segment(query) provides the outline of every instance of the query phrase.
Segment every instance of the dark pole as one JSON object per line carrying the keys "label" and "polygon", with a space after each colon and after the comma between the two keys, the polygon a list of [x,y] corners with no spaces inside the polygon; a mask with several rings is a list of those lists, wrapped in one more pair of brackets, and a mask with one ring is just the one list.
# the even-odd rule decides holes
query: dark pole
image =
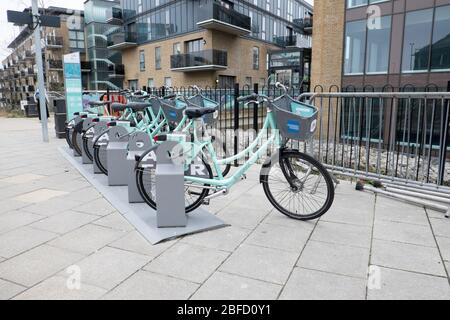
{"label": "dark pole", "polygon": [[[447,156],[447,151],[450,145],[449,133],[448,131],[450,123],[449,124],[450,112],[450,100],[442,100],[443,105],[441,110],[445,113],[444,120],[441,126],[441,129],[443,133],[443,140],[441,146],[444,147],[442,151],[440,162],[439,171],[439,179],[440,185],[444,185],[446,160]],[[450,81],[448,81],[447,88],[447,92],[450,92]]]}
{"label": "dark pole", "polygon": [[[256,103],[254,103],[253,106],[253,129],[256,131],[254,132],[258,132],[258,113],[259,105]],[[254,86],[254,93],[258,94],[259,92],[259,90],[258,83],[255,83]]]}
{"label": "dark pole", "polygon": [[[236,83],[234,87],[234,154],[237,155],[238,153],[239,139],[238,135],[239,125],[239,104],[238,99],[240,95],[240,88],[238,83]],[[238,163],[236,159],[235,164],[235,166],[238,166]]]}

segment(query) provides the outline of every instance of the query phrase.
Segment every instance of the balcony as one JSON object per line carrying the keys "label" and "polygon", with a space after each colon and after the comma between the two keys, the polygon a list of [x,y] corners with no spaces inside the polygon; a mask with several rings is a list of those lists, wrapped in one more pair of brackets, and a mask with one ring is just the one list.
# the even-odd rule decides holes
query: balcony
{"label": "balcony", "polygon": [[246,35],[251,33],[251,18],[236,11],[237,10],[226,8],[217,2],[213,1],[201,7],[199,11],[199,21],[196,26],[207,29],[212,29],[236,35]]}
{"label": "balcony", "polygon": [[126,32],[122,30],[111,34],[107,36],[108,42],[108,49],[113,50],[122,50],[134,47],[138,46],[137,45],[137,33],[133,32]]}
{"label": "balcony", "polygon": [[109,65],[108,67],[109,72],[110,70],[109,78],[124,78],[125,76],[125,66],[121,64],[117,64],[119,65]]}
{"label": "balcony", "polygon": [[228,64],[227,61],[227,52],[218,50],[203,50],[205,51],[194,52],[186,54],[171,55],[171,70],[174,71],[184,72],[205,71],[222,70],[227,69]]}
{"label": "balcony", "polygon": [[279,46],[282,47],[295,47],[297,43],[297,38],[294,36],[281,36],[279,37],[274,37],[274,43]]}
{"label": "balcony", "polygon": [[27,51],[23,52],[20,56],[20,61],[23,62],[29,61],[34,59],[34,54],[30,51]]}
{"label": "balcony", "polygon": [[60,37],[47,36],[46,43],[46,47],[49,49],[59,49],[63,48],[63,39],[64,38]]}
{"label": "balcony", "polygon": [[123,23],[123,13],[121,9],[122,8],[111,8],[107,13],[107,17],[106,23],[114,25],[122,25]]}
{"label": "balcony", "polygon": [[51,70],[63,70],[63,64],[62,60],[48,60],[48,69]]}
{"label": "balcony", "polygon": [[304,34],[308,35],[312,35],[313,29],[313,17],[307,17],[300,19],[296,19],[295,18],[294,23]]}

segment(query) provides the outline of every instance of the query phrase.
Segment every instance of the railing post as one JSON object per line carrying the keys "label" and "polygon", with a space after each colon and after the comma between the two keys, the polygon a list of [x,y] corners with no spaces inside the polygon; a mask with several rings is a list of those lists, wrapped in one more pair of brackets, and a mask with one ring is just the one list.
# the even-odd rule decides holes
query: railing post
{"label": "railing post", "polygon": [[[234,155],[237,155],[239,152],[239,131],[238,133],[240,120],[239,117],[240,114],[239,109],[239,103],[238,99],[240,95],[240,88],[238,83],[236,83],[234,87],[234,127],[233,125],[234,133]],[[238,166],[238,162],[236,159],[235,164],[235,166]]]}
{"label": "railing post", "polygon": [[[439,166],[439,186],[444,184],[447,153],[448,149],[450,145],[449,132],[450,120],[449,122],[450,114],[450,100],[442,99],[442,104],[441,108],[442,112],[445,112],[444,120],[441,126],[441,131],[443,134],[441,148],[443,148],[441,153],[441,157],[439,160],[440,165]],[[450,81],[448,81],[447,92],[450,92]]]}
{"label": "railing post", "polygon": [[[259,105],[256,103],[254,103],[253,106],[253,128],[255,132],[258,132],[258,113]],[[254,86],[254,93],[258,94],[259,92],[259,90],[258,83],[255,83]]]}

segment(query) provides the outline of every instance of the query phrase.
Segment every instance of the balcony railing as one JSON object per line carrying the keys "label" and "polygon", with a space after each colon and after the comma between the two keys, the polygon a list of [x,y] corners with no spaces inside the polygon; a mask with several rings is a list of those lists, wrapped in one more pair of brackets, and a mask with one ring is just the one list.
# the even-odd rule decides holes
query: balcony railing
{"label": "balcony railing", "polygon": [[297,38],[294,36],[282,36],[278,37],[274,37],[274,43],[279,46],[283,47],[287,47],[296,46],[297,42]]}
{"label": "balcony railing", "polygon": [[294,24],[305,34],[309,35],[312,34],[313,26],[313,17],[307,17],[300,19],[296,19],[294,20]]}
{"label": "balcony railing", "polygon": [[116,32],[111,34],[107,36],[108,44],[108,49],[119,50],[137,46],[137,33],[135,32],[129,32],[121,30],[121,31]]}
{"label": "balcony railing", "polygon": [[61,48],[63,45],[63,39],[64,38],[60,37],[47,36],[46,42],[47,48]]}
{"label": "balcony railing", "polygon": [[171,55],[171,67],[172,71],[180,71],[185,72],[207,70],[217,70],[226,69],[228,65],[227,58],[227,52],[219,50],[203,50],[205,51],[194,52],[186,54]]}
{"label": "balcony railing", "polygon": [[243,35],[251,33],[251,19],[250,17],[240,13],[233,9],[227,8],[215,1],[212,1],[201,7],[199,11],[199,19],[198,26],[207,29],[212,29],[238,35]]}
{"label": "balcony railing", "polygon": [[48,65],[49,69],[53,69],[62,70],[63,68],[63,64],[62,60],[48,60]]}
{"label": "balcony railing", "polygon": [[114,8],[109,9],[107,13],[107,21],[106,21],[108,24],[119,25],[123,23],[123,13],[121,8],[116,8],[112,7]]}

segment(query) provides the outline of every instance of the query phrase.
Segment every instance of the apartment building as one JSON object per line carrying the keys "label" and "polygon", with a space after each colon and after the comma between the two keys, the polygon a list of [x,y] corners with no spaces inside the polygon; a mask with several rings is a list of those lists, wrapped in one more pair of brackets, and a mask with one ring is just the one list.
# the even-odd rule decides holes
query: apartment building
{"label": "apartment building", "polygon": [[[64,91],[63,62],[63,55],[75,52],[80,52],[82,61],[81,63],[83,78],[83,85],[87,86],[90,68],[90,64],[86,61],[84,27],[84,16],[83,12],[75,11],[64,8],[54,7],[44,8],[39,9],[42,14],[59,16],[61,19],[61,28],[42,27],[41,31],[42,47],[42,53],[44,64],[44,76],[47,90],[50,94]],[[0,73],[1,99],[3,105],[15,107],[19,107],[22,102],[33,96],[37,87],[37,69],[35,59],[35,52],[33,32],[28,26],[23,26],[16,38],[7,47],[13,51],[2,63],[3,67]],[[32,9],[26,9],[23,11],[29,11]]]}
{"label": "apartment building", "polygon": [[345,87],[351,86],[356,88],[371,87],[378,89],[388,86],[399,88],[409,85],[421,88],[431,85],[445,90],[450,84],[450,0],[397,0],[393,1],[375,0],[315,0],[315,14],[313,60],[314,68],[312,72],[313,86],[320,85],[327,87],[334,85]]}
{"label": "apartment building", "polygon": [[233,86],[235,83],[251,85],[255,83],[267,84],[268,79],[273,82],[281,79],[293,86],[299,86],[304,79],[309,78],[310,66],[310,53],[312,25],[312,6],[301,0],[254,0],[250,1],[238,0],[127,0],[114,7],[108,22],[117,26],[106,33],[109,50],[120,52],[122,56],[122,65],[115,65],[115,75],[122,74],[125,87],[134,88],[172,86],[177,87],[195,84],[200,86],[221,87]]}

